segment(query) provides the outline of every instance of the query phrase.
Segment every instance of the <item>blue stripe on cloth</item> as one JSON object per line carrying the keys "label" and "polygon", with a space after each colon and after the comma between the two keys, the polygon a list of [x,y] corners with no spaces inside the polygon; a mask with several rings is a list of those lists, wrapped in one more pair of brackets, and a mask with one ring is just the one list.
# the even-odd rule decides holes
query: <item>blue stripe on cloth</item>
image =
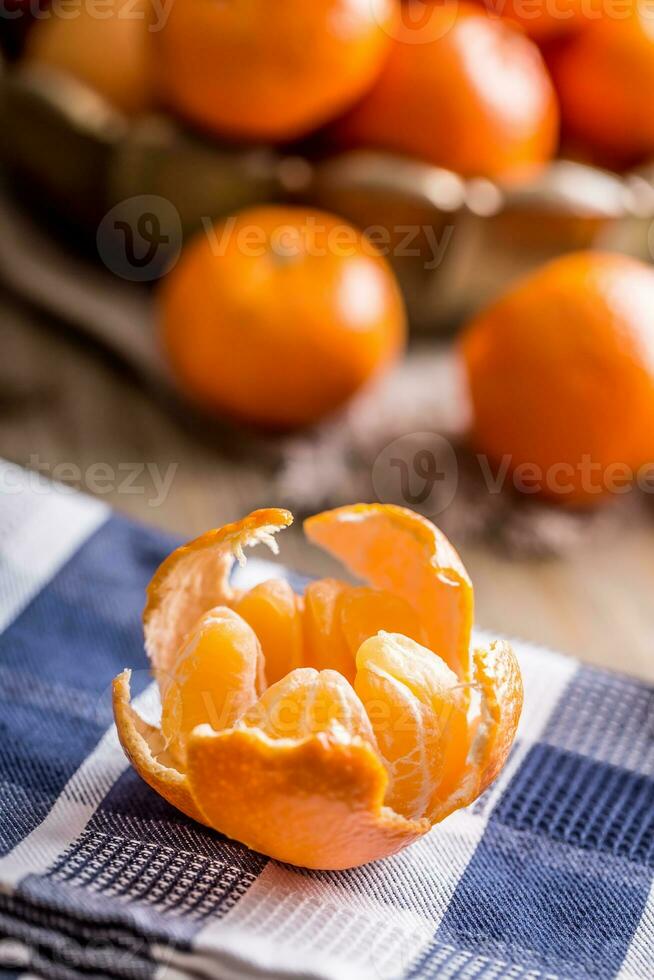
{"label": "blue stripe on cloth", "polygon": [[[525,965],[517,959],[505,959],[498,955],[488,955],[442,942],[434,941],[407,976],[421,980],[506,980],[562,980],[565,974],[546,972],[535,969],[533,965]],[[579,971],[568,975],[571,980],[582,980],[582,975]]]}
{"label": "blue stripe on cloth", "polygon": [[[46,908],[17,896],[0,895],[0,933],[10,937],[12,941],[24,944],[21,960],[27,951],[29,971],[55,980],[77,978],[81,975],[100,977],[120,977],[129,980],[148,980],[155,977],[159,965],[150,956],[150,941],[139,932],[126,929],[104,920],[91,899],[88,906],[88,917],[69,917],[55,907]],[[90,918],[94,911],[97,917]]]}
{"label": "blue stripe on cloth", "polygon": [[[529,968],[541,973],[574,977],[613,977],[618,973],[644,909],[652,885],[654,866],[654,781],[646,776],[540,742],[533,746],[492,813],[487,830],[461,880],[429,949],[420,957],[411,975],[416,977],[504,975],[503,970]],[[553,738],[569,717],[567,702],[577,700],[579,690],[598,683],[598,677],[576,677],[543,736]],[[596,745],[604,755],[603,741],[590,738],[582,743],[589,751]],[[633,697],[642,700],[642,689],[631,681]],[[602,676],[602,672],[583,669],[580,674]],[[603,726],[602,715],[587,723]]]}
{"label": "blue stripe on cloth", "polygon": [[182,917],[187,925],[186,934],[192,935],[207,917],[219,918],[227,913],[255,880],[267,863],[267,859],[195,823],[168,804],[152,790],[130,768],[118,781],[95,813],[81,837],[57,863],[49,874],[59,883],[84,887],[122,903],[129,899],[142,903],[154,912]]}
{"label": "blue stripe on cloth", "polygon": [[654,776],[654,689],[638,683],[627,677],[607,671],[585,667],[579,670],[554,711],[542,736],[543,741],[575,753],[585,755],[618,766]]}
{"label": "blue stripe on cloth", "polygon": [[601,854],[605,853],[654,869],[654,781],[644,776],[540,743],[533,748],[494,813],[493,818],[519,831],[528,831],[545,835],[550,839]]}
{"label": "blue stripe on cloth", "polygon": [[0,854],[5,854],[42,821],[68,780],[99,741],[111,720],[108,692],[112,678],[125,666],[136,666],[135,695],[148,679],[140,622],[144,590],[154,568],[171,548],[171,539],[114,516],[93,535],[0,636],[0,714],[2,729],[0,744],[0,808],[13,816],[0,822]]}
{"label": "blue stripe on cloth", "polygon": [[[461,880],[436,936],[437,944],[447,944],[504,962],[564,976],[614,977],[621,965],[644,908],[651,879],[648,871],[625,861],[571,848],[535,834],[520,833],[493,820]],[[422,965],[429,967],[430,953]]]}
{"label": "blue stripe on cloth", "polygon": [[[0,821],[0,853],[7,853],[45,819],[67,782],[98,745],[112,719],[109,692],[111,680],[125,665],[133,667],[132,686],[135,696],[152,680],[143,648],[141,616],[145,588],[155,568],[176,544],[170,537],[114,516],[88,539],[71,560],[66,563],[0,636],[0,716],[4,737],[0,742],[0,812],[11,816]],[[206,918],[218,919],[236,905],[268,860],[194,823],[161,799],[129,768],[104,797],[81,835],[43,876],[30,875],[21,882],[14,896],[0,895],[0,932],[16,940],[29,939],[47,976],[66,975],[76,957],[85,969],[103,966],[103,943],[127,947],[124,966],[104,963],[107,972],[117,976],[151,976],[155,968],[145,955],[151,942],[187,949]]]}

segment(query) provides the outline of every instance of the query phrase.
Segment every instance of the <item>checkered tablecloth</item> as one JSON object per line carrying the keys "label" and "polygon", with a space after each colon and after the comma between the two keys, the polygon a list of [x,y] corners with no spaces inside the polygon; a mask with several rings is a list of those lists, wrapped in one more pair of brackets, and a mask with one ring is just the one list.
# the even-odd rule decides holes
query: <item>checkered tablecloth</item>
{"label": "checkered tablecloth", "polygon": [[[156,701],[143,650],[140,616],[147,579],[174,541],[113,514],[100,502],[27,478],[21,469],[0,465],[0,973],[70,980],[85,977],[222,977],[411,978],[654,978],[654,691],[639,683],[524,644],[517,644],[526,686],[525,710],[514,752],[499,779],[476,805],[453,816],[398,856],[346,873],[317,873],[280,865],[190,821],[155,795],[126,763],[111,722],[109,682],[125,666],[133,667],[137,706],[147,714]],[[250,582],[270,575],[270,566],[253,558],[245,570]]]}

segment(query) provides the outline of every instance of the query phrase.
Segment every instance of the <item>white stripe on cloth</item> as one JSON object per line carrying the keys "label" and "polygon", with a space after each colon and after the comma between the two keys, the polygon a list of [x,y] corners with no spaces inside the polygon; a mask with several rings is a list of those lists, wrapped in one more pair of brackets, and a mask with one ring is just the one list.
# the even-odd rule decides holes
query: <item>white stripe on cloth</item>
{"label": "white stripe on cloth", "polygon": [[21,941],[4,938],[0,940],[0,968],[15,970],[29,966],[30,960],[30,951]]}
{"label": "white stripe on cloth", "polygon": [[[525,708],[516,746],[504,771],[479,805],[455,814],[410,848],[390,860],[336,876],[303,873],[271,862],[223,920],[210,922],[195,936],[192,953],[182,955],[155,948],[151,951],[165,975],[245,977],[302,976],[337,980],[391,977],[403,973],[430,942],[485,831],[493,809],[531,746],[538,740],[577,667],[574,661],[516,642],[525,682]],[[106,507],[79,495],[36,493],[29,490],[9,493],[10,507],[1,511],[0,624],[10,622],[108,514]],[[28,874],[44,874],[79,837],[107,793],[128,766],[112,727],[68,782],[46,819],[0,862],[0,888],[12,890]],[[274,573],[274,565],[255,561],[241,574],[248,584]],[[158,696],[153,684],[137,700],[138,709],[149,716]],[[0,472],[0,492],[7,477],[16,482],[22,471],[6,466]],[[636,969],[643,958],[634,938],[632,962]]]}
{"label": "white stripe on cloth", "polygon": [[617,975],[617,980],[641,980],[645,977],[650,977],[654,958],[654,945],[652,937],[654,936],[654,883],[651,888],[637,928],[633,936],[620,970]]}
{"label": "white stripe on cloth", "polygon": [[225,924],[214,944],[204,944],[201,950],[195,942],[192,952],[171,951],[154,945],[151,952],[160,965],[157,971],[157,980],[188,980],[189,976],[225,980],[329,980],[378,980],[378,975],[347,962],[325,955],[318,957],[301,953],[296,947],[283,948]]}
{"label": "white stripe on cloth", "polygon": [[[111,788],[128,767],[129,763],[119,743],[116,729],[113,724],[104,735],[94,750],[84,761],[69,780],[44,820],[10,852],[0,860],[0,892],[12,892],[27,875],[43,875],[78,838]],[[134,702],[134,707],[145,716],[156,713],[159,697],[158,690],[153,682]]]}
{"label": "white stripe on cloth", "polygon": [[104,503],[48,481],[37,474],[0,460],[0,619],[0,632],[4,631],[72,555],[109,517],[110,510]]}
{"label": "white stripe on cloth", "polygon": [[[324,963],[337,962],[341,971],[356,969],[359,976],[390,977],[402,975],[431,940],[449,906],[451,898],[484,833],[493,810],[532,745],[539,740],[561,696],[578,668],[575,661],[526,644],[514,643],[525,683],[525,705],[517,741],[508,764],[479,805],[455,814],[406,851],[384,862],[339,875],[338,884],[333,876],[301,873],[271,862],[222,922],[209,922],[194,940],[194,950],[208,952],[223,942],[225,924],[239,932],[249,944],[255,937],[268,942],[270,956],[303,955],[319,976],[332,977]],[[479,633],[475,638],[479,643],[489,638]]]}

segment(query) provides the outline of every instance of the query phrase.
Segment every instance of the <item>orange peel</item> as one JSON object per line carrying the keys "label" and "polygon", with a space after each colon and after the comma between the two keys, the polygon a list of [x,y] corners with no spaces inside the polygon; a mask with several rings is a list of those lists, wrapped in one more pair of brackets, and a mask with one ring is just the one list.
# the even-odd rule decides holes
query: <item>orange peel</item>
{"label": "orange peel", "polygon": [[344,564],[352,573],[366,581],[376,589],[385,590],[407,601],[420,615],[427,643],[461,678],[467,677],[469,670],[469,651],[474,605],[472,584],[460,557],[444,534],[427,519],[405,508],[379,504],[358,504],[322,513],[305,521],[304,530],[309,540],[325,549]]}
{"label": "orange peel", "polygon": [[356,587],[333,579],[308,587],[306,600],[271,582],[244,593],[230,585],[231,567],[249,545],[274,543],[273,534],[293,521],[287,510],[262,510],[222,529],[211,531],[173,553],[154,574],[144,614],[146,647],[163,699],[161,730],[144,722],[130,705],[128,670],[114,681],[114,712],[120,740],[135,769],[154,790],[187,815],[271,857],[300,866],[328,870],[352,867],[393,854],[425,834],[434,824],[478,797],[499,773],[510,751],[520,717],[522,689],[519,667],[509,646],[501,641],[469,654],[473,599],[471,583],[455,550],[430,522],[406,509],[379,505],[358,505],[322,514],[304,523],[309,538],[340,558],[368,584]]}
{"label": "orange peel", "polygon": [[148,724],[132,709],[130,687],[131,671],[125,670],[113,680],[113,711],[120,742],[131,764],[147,784],[172,805],[193,819],[205,823],[204,817],[194,800],[186,774],[178,771],[178,760],[171,754],[166,756],[163,737],[160,730]]}
{"label": "orange peel", "polygon": [[212,608],[234,602],[237,597],[228,580],[235,560],[245,564],[245,549],[264,542],[276,554],[275,534],[292,524],[293,518],[289,511],[277,509],[261,509],[241,520],[209,531],[173,552],[158,568],[147,589],[147,600],[143,616],[144,634],[146,651],[161,687],[174,664],[181,642],[202,615]]}

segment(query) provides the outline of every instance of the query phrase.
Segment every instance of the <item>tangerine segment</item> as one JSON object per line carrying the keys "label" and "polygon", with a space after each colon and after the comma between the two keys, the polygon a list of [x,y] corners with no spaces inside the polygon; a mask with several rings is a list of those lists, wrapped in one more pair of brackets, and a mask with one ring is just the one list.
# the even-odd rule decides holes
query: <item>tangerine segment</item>
{"label": "tangerine segment", "polygon": [[164,752],[161,732],[146,723],[131,707],[130,680],[132,671],[126,670],[113,680],[113,708],[115,721],[120,742],[130,762],[144,781],[169,803],[196,821],[206,823],[205,818],[194,801],[186,775],[178,770],[175,760]]}
{"label": "tangerine segment", "polygon": [[458,785],[447,798],[439,797],[428,816],[432,823],[440,822],[455,810],[467,806],[480,796],[494,780],[505,764],[514,741],[521,714],[523,701],[523,685],[519,665],[510,645],[503,641],[495,641],[486,649],[476,650],[474,654],[475,683],[480,693],[481,706],[476,733],[469,752],[466,766]]}
{"label": "tangerine segment", "polygon": [[337,670],[350,681],[354,681],[355,671],[355,654],[346,643],[341,626],[339,611],[339,599],[351,588],[347,584],[338,580],[328,578],[312,582],[307,586],[304,596],[304,619],[305,663],[318,670],[331,669]]}
{"label": "tangerine segment", "polygon": [[206,822],[223,833],[275,859],[309,868],[338,871],[394,854],[429,830],[428,821],[408,821],[383,805],[388,778],[379,756],[370,745],[339,730],[312,736],[300,741],[271,739],[254,728],[215,733],[205,726],[195,730],[188,744],[188,780]]}
{"label": "tangerine segment", "polygon": [[304,524],[305,533],[310,540],[341,560],[351,572],[366,580],[377,589],[390,591],[410,604],[420,617],[427,646],[441,657],[462,680],[468,680],[470,669],[469,648],[473,615],[473,589],[468,575],[457,553],[443,533],[425,518],[407,509],[390,505],[361,504],[341,508],[309,518]]}
{"label": "tangerine segment", "polygon": [[341,629],[346,642],[354,658],[363,642],[381,631],[402,634],[421,644],[424,640],[424,632],[417,613],[407,601],[391,593],[366,587],[350,587],[342,593],[339,600],[339,615]]}
{"label": "tangerine segment", "polygon": [[257,585],[237,600],[233,608],[252,628],[260,641],[264,656],[267,682],[272,684],[286,676],[290,671],[301,666],[303,658],[303,642],[300,600],[286,580],[270,580]]}
{"label": "tangerine segment", "polygon": [[439,657],[405,636],[381,632],[364,643],[358,651],[355,688],[371,720],[390,778],[386,804],[409,819],[425,816],[444,779],[449,786],[462,775],[467,752],[466,700],[458,678]]}
{"label": "tangerine segment", "polygon": [[226,607],[216,607],[205,614],[192,632],[188,635],[179,652],[174,669],[164,686],[161,728],[167,742],[180,758],[184,760],[187,737],[197,725],[208,723],[216,730],[231,727],[256,700],[265,688],[264,662],[261,647],[254,631],[237,613]]}
{"label": "tangerine segment", "polygon": [[179,647],[187,634],[207,610],[236,601],[237,595],[229,584],[229,577],[235,558],[244,563],[244,549],[263,542],[276,552],[274,536],[280,530],[291,525],[294,519],[287,510],[266,509],[256,511],[239,521],[208,532],[176,550],[163,562],[155,573],[147,589],[147,601],[143,616],[146,650],[161,688],[173,668]]}
{"label": "tangerine segment", "polygon": [[371,724],[363,705],[348,682],[340,673],[330,669],[319,672],[312,668],[301,668],[293,671],[286,677],[266,690],[260,699],[243,717],[242,726],[256,728],[269,737],[275,739],[300,739],[323,732],[340,729],[352,736],[357,736],[376,748],[376,743]]}

